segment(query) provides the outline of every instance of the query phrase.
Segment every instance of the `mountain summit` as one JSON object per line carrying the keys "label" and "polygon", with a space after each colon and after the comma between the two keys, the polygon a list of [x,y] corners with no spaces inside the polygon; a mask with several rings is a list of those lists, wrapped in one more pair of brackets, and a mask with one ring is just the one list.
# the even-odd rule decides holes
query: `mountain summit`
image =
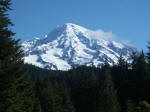
{"label": "mountain summit", "polygon": [[109,63],[112,64],[117,63],[120,54],[122,54],[125,59],[128,60],[133,50],[137,49],[131,46],[119,43],[108,38],[110,35],[110,33],[105,33],[102,31],[100,31],[100,35],[97,35],[96,32],[74,24],[70,23],[67,23],[63,25],[58,27],[51,31],[48,35],[41,39],[37,38],[32,39],[28,41],[23,42],[22,45],[22,49],[23,49],[25,53],[25,58],[24,56],[25,63],[33,64],[42,68],[44,68],[56,70],[68,70],[74,67],[82,65],[100,67],[103,63],[106,58],[107,58]]}

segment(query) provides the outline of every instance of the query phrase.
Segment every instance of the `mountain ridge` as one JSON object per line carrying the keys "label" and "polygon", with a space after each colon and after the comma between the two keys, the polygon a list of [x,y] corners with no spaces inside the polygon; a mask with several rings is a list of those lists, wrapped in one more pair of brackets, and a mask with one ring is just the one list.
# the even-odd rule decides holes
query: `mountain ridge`
{"label": "mountain ridge", "polygon": [[109,33],[99,32],[103,35],[101,35],[97,38],[91,36],[94,36],[94,31],[85,28],[71,23],[67,23],[63,25],[58,27],[53,30],[45,37],[41,39],[37,38],[27,41],[23,42],[22,45],[22,49],[23,49],[25,53],[25,58],[24,56],[25,63],[33,64],[42,68],[44,68],[56,70],[68,70],[74,67],[82,65],[100,67],[103,63],[107,57],[108,61],[111,65],[117,63],[120,54],[122,54],[126,61],[127,60],[128,60],[133,50],[137,49],[133,47],[128,45],[122,44],[112,40],[107,39],[103,38],[106,36],[109,37]]}

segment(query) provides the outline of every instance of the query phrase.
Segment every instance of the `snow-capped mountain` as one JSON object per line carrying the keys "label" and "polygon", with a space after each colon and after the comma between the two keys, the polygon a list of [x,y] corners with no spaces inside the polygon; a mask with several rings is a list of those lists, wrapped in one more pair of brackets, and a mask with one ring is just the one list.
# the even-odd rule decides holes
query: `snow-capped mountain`
{"label": "snow-capped mountain", "polygon": [[85,28],[71,23],[67,23],[62,26],[60,26],[55,29],[48,34],[48,35],[41,39],[37,38],[31,39],[33,40],[26,41],[22,43],[22,49],[24,50],[25,54],[24,60],[26,64],[27,63],[31,64],[44,68],[56,70],[66,70],[71,69],[71,68],[76,66],[83,65],[99,67],[103,64],[104,60],[107,58],[110,64],[116,63],[121,53],[125,59],[128,60],[133,50],[136,50],[136,48],[123,44],[116,42],[110,39],[110,40],[105,38],[105,36],[99,36],[98,38],[94,35],[94,31]]}

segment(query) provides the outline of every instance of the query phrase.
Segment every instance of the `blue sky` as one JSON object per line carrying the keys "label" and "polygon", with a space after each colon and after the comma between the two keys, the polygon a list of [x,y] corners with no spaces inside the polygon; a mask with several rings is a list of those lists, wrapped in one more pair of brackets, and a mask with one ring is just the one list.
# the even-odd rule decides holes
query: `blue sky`
{"label": "blue sky", "polygon": [[44,37],[44,35],[48,33],[54,28],[58,25],[62,25],[65,23],[72,23],[80,25],[92,30],[101,29],[105,31],[105,32],[112,31],[120,40],[124,41],[128,41],[140,49],[142,49],[146,50],[147,41],[150,39],[150,0],[12,0],[12,6],[11,6],[13,10],[9,13],[13,23],[15,24],[12,29],[16,34],[16,38],[20,38],[23,40],[29,39],[35,37]]}

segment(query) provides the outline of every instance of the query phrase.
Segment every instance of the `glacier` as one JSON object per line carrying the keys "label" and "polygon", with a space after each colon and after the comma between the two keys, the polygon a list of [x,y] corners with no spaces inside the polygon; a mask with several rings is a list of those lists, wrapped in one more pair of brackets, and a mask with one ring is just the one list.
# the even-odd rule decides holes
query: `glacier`
{"label": "glacier", "polygon": [[105,36],[102,31],[99,33],[103,34],[98,37],[94,33],[94,31],[90,30],[78,25],[70,23],[67,23],[63,25],[56,28],[43,38],[34,38],[30,40],[26,41],[24,41],[21,45],[25,55],[24,56],[24,62],[30,64],[43,68],[55,70],[61,70],[66,71],[72,68],[73,67],[75,67],[83,65],[90,66],[99,67],[103,64],[106,57],[110,65],[116,64],[121,53],[125,60],[129,60],[132,53],[132,52],[137,50],[135,47],[125,44],[117,42],[111,39],[109,39],[110,34],[105,32]]}

